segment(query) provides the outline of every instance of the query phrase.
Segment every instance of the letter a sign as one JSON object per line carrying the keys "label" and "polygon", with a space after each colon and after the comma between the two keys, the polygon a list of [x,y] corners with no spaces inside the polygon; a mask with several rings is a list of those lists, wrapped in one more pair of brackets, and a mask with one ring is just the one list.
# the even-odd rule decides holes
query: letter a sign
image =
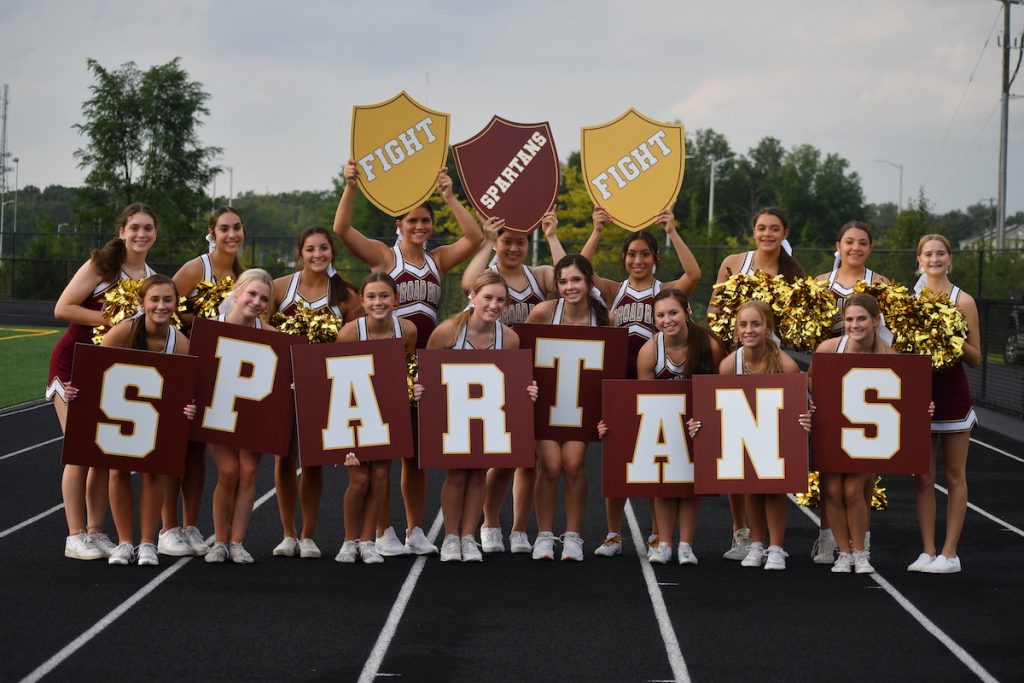
{"label": "letter a sign", "polygon": [[449,139],[449,115],[425,108],[403,91],[391,99],[377,104],[353,107],[351,142],[352,153],[359,170],[358,183],[363,193],[376,207],[393,216],[400,216],[424,202],[433,193],[439,169],[446,165]]}
{"label": "letter a sign", "polygon": [[581,128],[581,163],[587,190],[594,204],[605,209],[617,224],[631,231],[637,231],[651,224],[656,216],[674,203],[682,184],[685,164],[685,134],[683,125],[663,123],[649,118],[630,108],[621,116],[604,124]]}

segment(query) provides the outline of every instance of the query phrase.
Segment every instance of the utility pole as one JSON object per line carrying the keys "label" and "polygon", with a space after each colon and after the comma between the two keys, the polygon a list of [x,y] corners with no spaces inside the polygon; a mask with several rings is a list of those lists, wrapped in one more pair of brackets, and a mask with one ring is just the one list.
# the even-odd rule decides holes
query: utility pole
{"label": "utility pole", "polygon": [[1019,40],[1013,41],[1010,34],[1010,4],[1024,4],[1024,0],[999,0],[1003,5],[1003,33],[1001,42],[1002,55],[1001,96],[1000,110],[1001,114],[1000,127],[1000,137],[997,198],[998,203],[996,221],[996,246],[999,250],[1005,247],[1005,228],[1006,206],[1008,121],[1008,108],[1010,83],[1009,72],[1010,52],[1011,44],[1016,42],[1015,48],[1024,49]]}
{"label": "utility pole", "polygon": [[3,248],[4,208],[6,206],[5,197],[7,189],[7,159],[9,155],[7,148],[7,121],[8,99],[8,86],[5,82],[0,88],[0,256],[2,256]]}
{"label": "utility pole", "polygon": [[708,235],[711,235],[714,212],[714,205],[715,185],[716,173],[719,166],[727,161],[727,159],[716,159],[712,156],[710,166],[710,180],[709,197],[708,220]]}

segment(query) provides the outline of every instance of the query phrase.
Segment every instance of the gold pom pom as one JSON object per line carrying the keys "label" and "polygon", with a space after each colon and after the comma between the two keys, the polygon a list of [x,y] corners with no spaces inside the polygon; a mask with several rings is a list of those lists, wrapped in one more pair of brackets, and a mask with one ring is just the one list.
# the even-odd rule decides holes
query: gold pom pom
{"label": "gold pom pom", "polygon": [[795,500],[798,505],[806,507],[820,507],[820,479],[818,471],[810,471],[808,474],[808,480],[807,491],[796,495]]}
{"label": "gold pom pom", "polygon": [[203,280],[198,283],[195,288],[197,293],[189,302],[190,312],[197,317],[213,319],[220,315],[219,307],[234,288],[234,278],[227,276],[215,283]]}
{"label": "gold pom pom", "polygon": [[141,285],[144,279],[135,280],[130,278],[121,280],[106,291],[103,297],[102,314],[106,322],[104,325],[93,327],[92,343],[99,346],[106,332],[115,325],[140,313],[140,297]]}
{"label": "gold pom pom", "polygon": [[418,375],[418,357],[415,353],[406,355],[407,379],[408,396],[410,404],[415,404],[414,389],[415,381]]}
{"label": "gold pom pom", "polygon": [[963,348],[968,332],[966,319],[950,300],[947,294],[934,292],[926,288],[916,297],[907,297],[905,301],[898,298],[886,301],[887,310],[883,309],[887,325],[894,335],[892,347],[895,351],[931,356],[933,370],[943,370],[955,366],[963,356]]}
{"label": "gold pom pom", "polygon": [[888,504],[886,489],[880,486],[882,480],[880,476],[876,476],[872,495],[871,504],[871,509],[880,511],[886,509]]}
{"label": "gold pom pom", "polygon": [[784,289],[778,299],[779,309],[776,314],[776,329],[779,337],[797,350],[811,352],[823,341],[829,337],[832,323],[838,312],[834,297],[830,292],[828,282],[815,280],[809,276],[796,279]]}
{"label": "gold pom pom", "polygon": [[279,312],[274,314],[272,323],[278,330],[287,334],[306,337],[311,343],[327,343],[336,341],[338,332],[343,323],[338,317],[329,312],[322,312],[299,303],[293,315],[287,316]]}
{"label": "gold pom pom", "polygon": [[709,312],[707,317],[710,329],[718,338],[727,341],[732,341],[737,309],[747,300],[759,300],[768,303],[777,319],[781,311],[781,301],[789,289],[781,275],[771,276],[759,269],[753,274],[734,274],[725,281],[714,285],[712,298],[709,303],[709,308],[717,308],[719,312]]}

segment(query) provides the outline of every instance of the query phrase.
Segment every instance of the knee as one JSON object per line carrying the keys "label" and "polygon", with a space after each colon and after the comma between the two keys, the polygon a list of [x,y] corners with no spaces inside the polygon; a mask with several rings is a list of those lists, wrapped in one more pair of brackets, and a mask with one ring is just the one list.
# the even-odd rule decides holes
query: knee
{"label": "knee", "polygon": [[390,473],[388,467],[374,464],[376,465],[371,465],[371,471],[372,483],[375,488],[385,489],[389,485]]}
{"label": "knee", "polygon": [[487,471],[483,469],[474,469],[469,471],[468,478],[468,484],[471,486],[483,487],[486,482],[486,477]]}
{"label": "knee", "polygon": [[349,482],[348,489],[360,493],[367,491],[369,480],[367,472],[361,468],[350,468],[348,473],[349,475]]}
{"label": "knee", "polygon": [[827,497],[837,501],[843,499],[844,495],[844,488],[841,479],[838,477],[827,477],[823,483],[823,488]]}
{"label": "knee", "polygon": [[864,491],[862,486],[856,486],[848,484],[843,489],[843,499],[847,508],[856,507],[862,505],[864,502]]}
{"label": "knee", "polygon": [[241,465],[239,472],[240,482],[245,485],[250,485],[255,483],[255,480],[258,469],[258,463],[245,463]]}
{"label": "knee", "polygon": [[218,484],[234,488],[238,483],[240,469],[238,463],[234,463],[221,467],[218,471]]}
{"label": "knee", "polygon": [[447,472],[445,481],[449,486],[457,488],[462,488],[465,486],[467,479],[467,472],[463,469],[449,469]]}
{"label": "knee", "polygon": [[553,481],[557,481],[562,472],[562,466],[558,463],[544,463],[538,466],[538,471],[540,475],[544,480],[549,482]]}

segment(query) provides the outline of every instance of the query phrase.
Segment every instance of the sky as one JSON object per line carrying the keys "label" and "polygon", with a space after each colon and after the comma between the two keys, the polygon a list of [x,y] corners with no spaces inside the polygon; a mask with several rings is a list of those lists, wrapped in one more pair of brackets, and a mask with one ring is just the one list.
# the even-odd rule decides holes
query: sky
{"label": "sky", "polygon": [[[744,153],[766,135],[778,138],[787,148],[806,143],[845,158],[860,177],[868,203],[897,202],[901,171],[876,159],[902,165],[904,205],[923,189],[934,210],[943,212],[996,198],[998,164],[1001,3],[993,0],[785,0],[750,2],[616,0],[487,2],[311,1],[288,3],[222,1],[6,0],[0,4],[0,81],[9,85],[8,150],[19,159],[19,185],[79,185],[84,177],[72,154],[85,143],[75,130],[92,81],[85,60],[92,57],[109,70],[131,60],[144,69],[180,57],[184,68],[212,97],[201,135],[203,144],[225,148],[218,164],[233,167],[233,193],[326,189],[348,156],[352,106],[385,101],[403,89],[425,106],[451,114],[451,142],[461,142],[481,130],[494,114],[523,123],[549,121],[562,160],[579,147],[580,128],[611,121],[631,106],[658,120],[680,120],[689,131],[710,127],[726,136],[735,152]],[[1024,99],[1010,99],[1007,213],[1024,210]],[[1010,32],[1019,41],[1024,24],[1024,5],[1014,5]],[[1010,91],[1024,96],[1024,72]],[[219,178],[217,194],[227,194],[227,177]]]}

